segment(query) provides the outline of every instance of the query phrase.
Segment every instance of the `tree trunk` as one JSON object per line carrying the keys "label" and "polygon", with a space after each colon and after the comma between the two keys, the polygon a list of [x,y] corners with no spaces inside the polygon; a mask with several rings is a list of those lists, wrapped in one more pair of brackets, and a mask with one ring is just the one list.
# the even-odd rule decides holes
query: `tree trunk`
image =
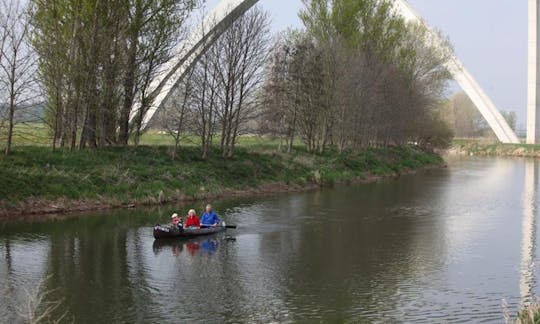
{"label": "tree trunk", "polygon": [[[5,155],[9,155],[11,152],[14,123],[15,103],[15,91],[14,86],[15,86],[14,82],[11,82],[10,87],[10,101],[9,108],[8,127],[7,142],[6,144]],[[15,76],[15,64],[13,64],[12,69],[13,76]]]}
{"label": "tree trunk", "polygon": [[58,86],[58,84],[55,85],[56,95],[55,104],[56,108],[55,121],[54,130],[53,143],[52,150],[55,151],[59,135],[61,138],[62,136],[62,131],[59,129],[61,124],[62,124],[59,120],[62,113],[61,114],[60,94],[60,90]]}
{"label": "tree trunk", "polygon": [[127,69],[123,87],[124,87],[124,100],[120,115],[119,145],[128,145],[129,135],[129,121],[131,110],[133,106],[135,96],[135,92],[137,65],[137,55],[139,44],[139,33],[143,18],[142,15],[143,14],[140,1],[135,1],[135,11],[133,21],[130,27],[130,39],[129,37],[130,47],[128,48],[127,61]]}
{"label": "tree trunk", "polygon": [[79,90],[76,91],[76,96],[74,106],[72,110],[71,123],[70,128],[71,126],[71,138],[70,149],[71,151],[75,150],[76,146],[77,135],[78,121],[78,116],[80,101],[80,97]]}
{"label": "tree trunk", "polygon": [[134,100],[134,91],[136,68],[137,41],[137,37],[132,37],[132,43],[129,49],[126,77],[124,81],[124,99],[123,104],[120,115],[120,124],[119,137],[118,141],[120,145],[128,146],[129,134],[129,119]]}

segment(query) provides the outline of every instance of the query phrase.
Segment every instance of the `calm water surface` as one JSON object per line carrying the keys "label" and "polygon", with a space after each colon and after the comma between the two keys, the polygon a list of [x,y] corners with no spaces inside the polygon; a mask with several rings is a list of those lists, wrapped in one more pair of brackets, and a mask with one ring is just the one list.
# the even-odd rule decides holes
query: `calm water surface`
{"label": "calm water surface", "polygon": [[229,224],[238,224],[239,228],[220,235],[202,239],[161,243],[153,240],[151,227],[158,222],[165,222],[175,209],[188,209],[174,206],[151,210],[123,211],[44,222],[30,221],[0,224],[0,322],[21,322],[21,310],[42,279],[47,278],[41,291],[50,291],[44,301],[62,300],[61,312],[77,323],[141,322],[331,322],[354,321],[399,322],[503,322],[503,299],[512,312],[538,294],[537,271],[538,163],[531,160],[509,159],[464,159],[450,162],[450,167],[372,184],[338,186],[320,191],[220,202],[214,205]]}

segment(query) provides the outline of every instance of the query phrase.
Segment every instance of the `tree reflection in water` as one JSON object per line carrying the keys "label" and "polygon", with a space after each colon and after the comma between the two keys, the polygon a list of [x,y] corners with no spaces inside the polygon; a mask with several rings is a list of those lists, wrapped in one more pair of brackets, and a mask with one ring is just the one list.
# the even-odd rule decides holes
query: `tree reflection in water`
{"label": "tree reflection in water", "polygon": [[179,258],[185,250],[190,257],[194,257],[200,254],[211,256],[217,252],[220,246],[220,241],[224,240],[224,235],[218,234],[213,235],[187,239],[180,238],[164,239],[158,239],[153,242],[153,250],[155,255],[157,256],[163,252],[170,249],[172,251],[172,255]]}

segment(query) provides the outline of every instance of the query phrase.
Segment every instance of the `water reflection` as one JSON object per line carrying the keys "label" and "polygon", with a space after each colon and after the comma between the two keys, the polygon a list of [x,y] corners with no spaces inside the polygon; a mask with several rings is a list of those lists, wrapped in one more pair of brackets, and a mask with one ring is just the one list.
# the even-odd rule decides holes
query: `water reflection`
{"label": "water reflection", "polygon": [[18,283],[32,284],[41,277],[52,276],[47,288],[56,290],[52,297],[65,299],[65,308],[77,323],[126,322],[370,322],[457,322],[502,321],[501,298],[508,301],[512,311],[538,291],[535,279],[537,166],[533,161],[498,159],[465,160],[446,170],[436,170],[372,184],[343,186],[312,192],[225,201],[214,204],[228,223],[240,225],[238,229],[213,236],[186,240],[154,241],[151,226],[167,218],[178,206],[156,211],[118,211],[93,217],[69,219],[41,224],[25,223],[0,226],[0,279],[7,283],[0,282],[0,319],[17,323],[15,309],[24,291]]}
{"label": "water reflection", "polygon": [[165,239],[155,240],[153,243],[153,251],[156,256],[166,251],[172,252],[172,255],[179,258],[181,255],[186,254],[191,257],[195,257],[196,255],[201,254],[210,256],[215,254],[218,250],[222,241],[225,240],[233,241],[228,239],[222,234],[216,234],[216,235],[187,239]]}
{"label": "water reflection", "polygon": [[42,280],[46,277],[45,271],[49,246],[46,240],[37,236],[30,240],[9,240],[11,239],[0,240],[0,319],[9,321],[19,314],[24,311],[23,306],[26,302],[33,288],[38,286]]}
{"label": "water reflection", "polygon": [[521,273],[520,282],[520,287],[521,301],[522,305],[529,303],[534,295],[534,288],[536,283],[535,272],[536,242],[537,217],[536,202],[538,178],[537,163],[535,160],[525,160],[525,173],[523,199],[523,216],[521,254],[521,264],[520,269]]}

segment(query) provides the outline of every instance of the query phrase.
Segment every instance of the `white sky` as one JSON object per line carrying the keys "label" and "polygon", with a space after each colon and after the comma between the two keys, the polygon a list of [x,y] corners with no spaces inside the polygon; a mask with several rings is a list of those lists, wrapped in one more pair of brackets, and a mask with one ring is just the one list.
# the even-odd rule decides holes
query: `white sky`
{"label": "white sky", "polygon": [[[515,111],[518,116],[518,126],[525,123],[526,111],[527,61],[527,0],[408,0],[411,4],[426,20],[433,27],[437,28],[450,38],[458,56],[488,94],[498,108],[502,110]],[[296,14],[302,6],[302,2],[298,0],[261,0],[260,5],[271,13],[273,21],[273,30],[277,32],[291,26],[297,27],[302,26]],[[220,0],[207,0],[206,6],[209,10]]]}

